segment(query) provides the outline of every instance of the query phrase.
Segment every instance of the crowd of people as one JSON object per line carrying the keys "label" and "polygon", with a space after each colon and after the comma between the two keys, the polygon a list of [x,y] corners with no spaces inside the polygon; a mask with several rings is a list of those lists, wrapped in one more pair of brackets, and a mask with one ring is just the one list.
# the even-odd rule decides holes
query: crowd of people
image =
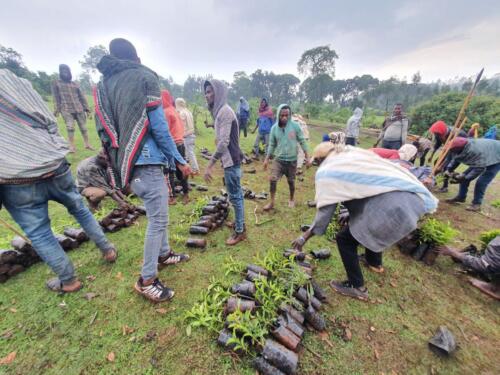
{"label": "crowd of people", "polygon": [[[18,77],[8,70],[0,70],[0,145],[3,153],[0,168],[0,202],[24,231],[39,255],[58,276],[46,284],[53,291],[74,292],[82,287],[71,262],[52,233],[47,203],[52,200],[64,205],[98,247],[106,261],[115,262],[118,255],[117,249],[108,240],[92,214],[107,195],[121,207],[128,207],[127,195],[134,194],[144,202],[147,219],[142,268],[134,289],[150,301],[159,302],[171,300],[175,292],[158,279],[158,268],[189,260],[188,254],[174,253],[168,241],[169,206],[176,203],[176,180],[181,185],[184,205],[189,202],[189,178],[201,173],[196,156],[194,120],[185,100],[161,89],[157,74],[142,64],[134,46],[126,39],[113,39],[108,52],[96,66],[102,77],[93,92],[96,125],[102,148],[95,156],[83,160],[78,166],[75,185],[66,157],[67,152],[76,152],[74,122],[79,126],[86,148],[92,150],[85,123],[90,110],[83,93],[74,81],[68,65],[59,65],[59,79],[53,83],[55,110],[52,114],[46,104],[26,80]],[[329,282],[332,289],[341,294],[364,300],[369,299],[360,265],[360,259],[377,272],[383,272],[382,253],[414,231],[420,218],[437,210],[438,200],[430,191],[435,183],[430,165],[436,151],[442,147],[455,129],[438,120],[428,129],[434,140],[421,136],[408,143],[410,123],[402,104],[396,104],[391,115],[386,118],[374,148],[366,150],[358,147],[363,110],[357,107],[347,122],[345,132],[331,132],[311,153],[307,117],[292,113],[290,104],[281,104],[275,112],[266,98],[261,98],[253,134],[258,130],[252,152],[257,161],[263,152],[263,170],[269,169],[270,201],[263,209],[272,212],[275,207],[278,182],[285,175],[289,189],[289,208],[295,208],[295,181],[304,166],[318,165],[315,182],[317,212],[311,227],[293,242],[294,249],[300,253],[311,236],[324,234],[332,220],[338,220],[341,226],[336,241],[348,280]],[[211,79],[204,82],[203,89],[208,109],[214,121],[215,149],[202,176],[210,184],[218,162],[223,168],[225,189],[234,211],[233,230],[225,245],[233,246],[247,239],[241,178],[244,155],[240,147],[240,136],[247,137],[251,111],[248,101],[241,97],[235,110],[229,107],[227,86],[220,80]],[[458,132],[440,169],[445,177],[441,192],[448,188],[448,179],[459,184],[459,193],[449,203],[465,202],[470,183],[476,178],[473,201],[468,210],[479,211],[487,188],[500,170],[500,141],[478,137],[478,127],[474,125],[469,133]],[[471,260],[446,247],[441,253],[492,273],[500,273],[500,250],[497,239],[489,248],[486,259]],[[61,113],[66,125],[69,144],[59,135],[55,117]],[[461,163],[469,168],[460,174],[454,172]],[[359,245],[366,248],[364,256],[358,256]]]}

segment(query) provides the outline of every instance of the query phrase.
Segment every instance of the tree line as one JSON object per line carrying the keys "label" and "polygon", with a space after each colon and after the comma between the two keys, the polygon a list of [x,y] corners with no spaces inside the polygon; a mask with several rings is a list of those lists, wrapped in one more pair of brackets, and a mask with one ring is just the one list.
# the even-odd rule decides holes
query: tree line
{"label": "tree line", "polygon": [[[297,64],[297,71],[305,77],[302,81],[296,76],[290,73],[280,74],[259,69],[249,74],[243,71],[238,71],[233,74],[232,82],[228,82],[230,102],[235,103],[240,96],[251,98],[266,97],[271,104],[276,105],[284,102],[314,105],[330,105],[332,109],[362,107],[386,110],[396,102],[401,102],[408,108],[423,102],[438,94],[467,91],[472,84],[472,80],[467,78],[458,79],[451,83],[441,82],[423,83],[419,72],[415,73],[410,80],[394,77],[384,80],[380,80],[368,74],[347,79],[335,79],[335,65],[339,55],[329,46],[321,46],[304,51]],[[37,91],[46,97],[50,94],[51,81],[58,78],[57,73],[49,73],[41,71],[34,72],[28,69],[24,63],[21,54],[13,49],[0,45],[0,68],[6,68],[31,81]],[[190,75],[183,84],[176,83],[173,78],[160,76],[161,85],[170,90],[174,97],[183,97],[187,100],[201,104],[203,100],[202,84],[209,76]],[[75,80],[79,82],[85,92],[90,93],[93,85],[92,74],[96,72],[96,65],[102,56],[109,52],[103,45],[91,46],[79,62],[83,71]],[[500,78],[498,75],[489,79],[484,78],[480,83],[477,91],[479,95],[487,95],[500,97]]]}

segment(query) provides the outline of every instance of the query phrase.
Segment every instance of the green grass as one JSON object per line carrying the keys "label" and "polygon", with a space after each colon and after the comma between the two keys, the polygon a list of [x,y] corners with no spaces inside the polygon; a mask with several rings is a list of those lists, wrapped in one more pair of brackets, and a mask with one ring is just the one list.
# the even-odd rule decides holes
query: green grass
{"label": "green grass", "polygon": [[[300,224],[311,222],[315,212],[304,203],[314,198],[314,169],[309,169],[297,187],[297,209],[286,208],[288,194],[285,180],[279,183],[276,213],[272,222],[255,227],[254,206],[263,207],[263,201],[245,201],[249,240],[232,249],[223,244],[230,231],[226,228],[209,235],[209,246],[205,252],[183,248],[182,241],[187,235],[187,219],[196,204],[172,206],[170,212],[170,232],[174,249],[191,254],[190,262],[161,271],[160,277],[177,292],[174,301],[158,305],[152,305],[134,293],[132,287],[140,271],[146,220],[142,217],[135,226],[109,235],[119,250],[118,262],[111,266],[103,263],[95,246],[88,243],[69,254],[85,287],[81,292],[60,296],[45,290],[44,283],[52,274],[45,264],[40,263],[0,286],[0,338],[0,359],[16,350],[17,356],[12,364],[0,367],[0,373],[23,374],[255,374],[247,359],[235,358],[217,347],[215,334],[195,329],[188,338],[183,317],[198,299],[201,291],[208,286],[212,277],[221,276],[224,260],[229,256],[246,263],[272,246],[286,248],[299,233]],[[395,248],[384,255],[385,275],[364,272],[373,303],[364,303],[333,294],[327,287],[328,280],[344,278],[344,270],[334,244],[316,236],[306,245],[306,250],[328,247],[334,250],[330,259],[317,263],[316,278],[329,294],[330,304],[323,310],[328,322],[328,338],[334,347],[328,346],[318,334],[307,332],[304,345],[322,357],[321,362],[307,349],[300,354],[300,374],[368,374],[389,373],[408,374],[437,373],[441,374],[498,373],[500,369],[498,353],[500,304],[489,299],[467,284],[466,279],[449,259],[439,258],[435,266],[429,267],[402,255]],[[441,203],[436,217],[449,222],[461,232],[452,244],[458,246],[477,241],[480,232],[499,227],[499,210],[488,205],[486,216],[466,212],[462,206],[451,206]],[[428,350],[427,342],[439,325],[449,326],[461,347],[452,359],[440,359]],[[243,184],[256,192],[268,190],[267,173],[262,172],[261,162],[242,169],[257,167],[257,174],[244,174]],[[50,204],[52,227],[60,228],[72,221],[62,206]],[[213,149],[213,130],[200,127],[197,146]],[[193,192],[193,198],[215,194],[222,188],[222,172],[219,168],[208,193]],[[352,331],[352,341],[344,342],[332,320],[346,322]],[[69,156],[74,171],[79,160],[93,154],[83,150],[82,139],[77,135],[78,154]],[[334,129],[327,124],[312,128],[312,145],[318,144],[322,134]],[[487,192],[486,202],[500,198],[500,184],[498,178]],[[369,132],[361,135],[361,146],[366,147],[373,145],[374,137]],[[5,246],[13,235],[2,227],[0,231],[0,245]],[[244,150],[250,151],[255,136],[251,135],[241,143]],[[88,123],[93,145],[98,147],[93,120]],[[83,297],[88,292],[97,293],[89,302]],[[116,353],[114,363],[106,359],[110,352]],[[2,209],[1,218],[11,219]],[[260,221],[272,215],[259,214]],[[203,183],[199,176],[194,182]],[[205,116],[199,116],[199,124]]]}

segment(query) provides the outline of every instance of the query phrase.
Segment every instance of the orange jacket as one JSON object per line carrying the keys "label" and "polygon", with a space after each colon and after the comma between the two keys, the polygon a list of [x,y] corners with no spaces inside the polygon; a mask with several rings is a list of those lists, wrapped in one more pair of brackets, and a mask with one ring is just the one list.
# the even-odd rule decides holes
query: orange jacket
{"label": "orange jacket", "polygon": [[161,94],[162,96],[162,100],[165,116],[168,123],[169,129],[173,139],[176,145],[183,144],[184,140],[184,127],[181,119],[175,108],[173,103],[173,99],[170,93],[166,90],[162,90]]}

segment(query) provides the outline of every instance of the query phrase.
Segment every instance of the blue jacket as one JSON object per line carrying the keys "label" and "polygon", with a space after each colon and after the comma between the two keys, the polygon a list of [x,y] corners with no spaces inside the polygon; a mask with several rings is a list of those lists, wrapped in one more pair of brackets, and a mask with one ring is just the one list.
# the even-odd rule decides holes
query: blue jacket
{"label": "blue jacket", "polygon": [[186,162],[178,151],[169,130],[168,124],[166,120],[162,106],[160,106],[152,111],[148,112],[149,124],[148,131],[145,142],[135,165],[167,165],[169,160],[174,160],[181,164],[186,164]]}
{"label": "blue jacket", "polygon": [[270,118],[266,116],[261,116],[257,119],[258,131],[259,129],[259,134],[269,134],[273,125],[273,119]]}

